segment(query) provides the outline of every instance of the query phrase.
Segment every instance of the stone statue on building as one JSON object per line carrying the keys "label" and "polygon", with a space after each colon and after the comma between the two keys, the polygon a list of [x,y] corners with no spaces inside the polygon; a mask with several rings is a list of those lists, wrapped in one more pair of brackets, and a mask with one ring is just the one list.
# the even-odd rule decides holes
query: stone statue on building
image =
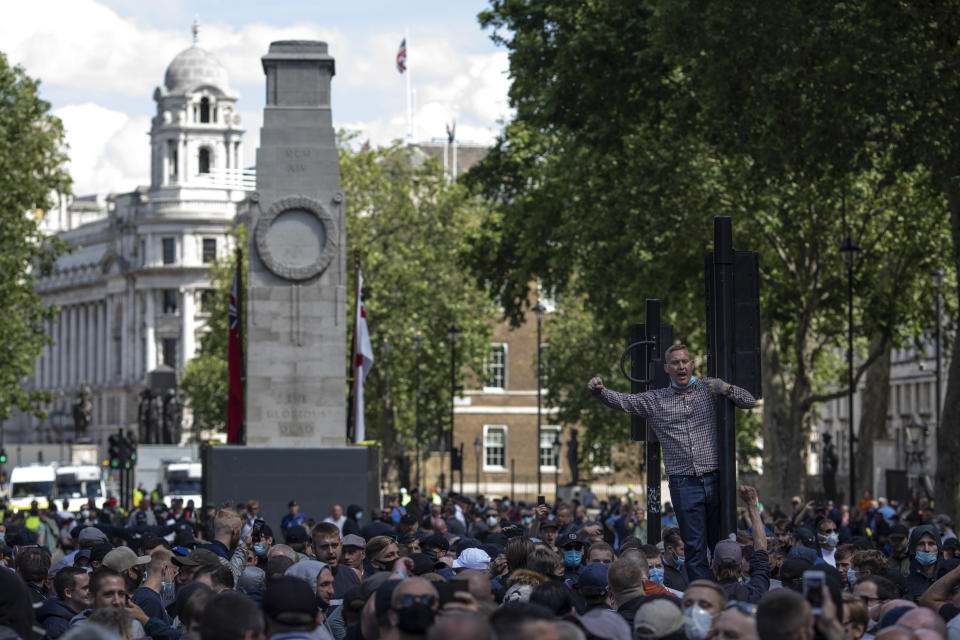
{"label": "stone statue on building", "polygon": [[567,445],[567,461],[570,471],[570,485],[574,486],[579,484],[579,443],[577,439],[578,433],[577,429],[572,429],[570,435]]}
{"label": "stone statue on building", "polygon": [[181,436],[182,424],[182,404],[177,389],[168,389],[163,399],[163,444],[179,444]]}
{"label": "stone statue on building", "polygon": [[75,433],[75,437],[79,437],[86,434],[88,428],[92,420],[92,392],[89,386],[84,382],[76,395],[72,407],[72,413],[74,421]]}
{"label": "stone statue on building", "polygon": [[837,501],[836,475],[839,459],[835,446],[832,442],[832,437],[830,433],[824,433],[821,461],[822,480],[826,499]]}
{"label": "stone statue on building", "polygon": [[156,444],[160,443],[159,435],[159,430],[162,408],[161,399],[150,388],[145,388],[140,394],[140,400],[138,410],[139,441],[148,444]]}

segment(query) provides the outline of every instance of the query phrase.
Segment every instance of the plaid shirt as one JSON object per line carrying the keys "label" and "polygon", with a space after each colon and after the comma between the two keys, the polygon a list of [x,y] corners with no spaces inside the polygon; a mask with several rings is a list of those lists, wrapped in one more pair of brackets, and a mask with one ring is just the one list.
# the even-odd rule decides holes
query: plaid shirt
{"label": "plaid shirt", "polygon": [[[612,408],[639,415],[647,420],[661,442],[663,459],[667,475],[700,476],[719,469],[716,416],[717,398],[709,391],[708,378],[694,382],[689,391],[685,392],[669,387],[636,394],[623,394],[604,388],[598,397],[601,402]],[[757,401],[746,389],[731,385],[729,397],[739,408],[750,409]]]}

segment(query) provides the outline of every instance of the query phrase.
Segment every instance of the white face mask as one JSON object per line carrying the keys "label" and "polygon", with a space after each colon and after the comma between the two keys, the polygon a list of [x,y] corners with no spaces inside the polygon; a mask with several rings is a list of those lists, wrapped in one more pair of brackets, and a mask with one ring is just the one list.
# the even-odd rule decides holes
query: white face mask
{"label": "white face mask", "polygon": [[683,621],[685,633],[689,640],[705,640],[709,633],[713,622],[713,618],[709,612],[697,605],[692,605],[683,612]]}
{"label": "white face mask", "polygon": [[498,524],[499,520],[494,516],[491,516],[487,518],[487,523],[489,527],[494,527]]}

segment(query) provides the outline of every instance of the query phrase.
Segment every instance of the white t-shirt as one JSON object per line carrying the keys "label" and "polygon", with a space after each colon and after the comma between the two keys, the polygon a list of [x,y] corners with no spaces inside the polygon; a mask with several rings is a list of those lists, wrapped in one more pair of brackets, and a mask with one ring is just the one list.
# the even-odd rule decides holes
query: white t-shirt
{"label": "white t-shirt", "polygon": [[347,519],[345,515],[343,515],[337,520],[333,519],[332,517],[328,517],[323,520],[323,522],[332,523],[336,525],[340,531],[342,536],[342,529]]}

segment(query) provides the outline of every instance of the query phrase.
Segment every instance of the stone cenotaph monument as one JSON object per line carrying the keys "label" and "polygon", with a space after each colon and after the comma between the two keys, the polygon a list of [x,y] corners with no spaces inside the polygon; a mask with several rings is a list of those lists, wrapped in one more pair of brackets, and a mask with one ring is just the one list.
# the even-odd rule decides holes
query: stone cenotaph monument
{"label": "stone cenotaph monument", "polygon": [[346,405],[345,397],[346,241],[343,195],[339,190],[339,163],[332,121],[330,96],[334,65],[326,43],[313,41],[277,41],[261,60],[266,77],[266,103],[256,159],[257,187],[249,202],[249,270],[246,303],[247,323],[246,444],[253,446],[292,447],[328,447],[345,445]]}

